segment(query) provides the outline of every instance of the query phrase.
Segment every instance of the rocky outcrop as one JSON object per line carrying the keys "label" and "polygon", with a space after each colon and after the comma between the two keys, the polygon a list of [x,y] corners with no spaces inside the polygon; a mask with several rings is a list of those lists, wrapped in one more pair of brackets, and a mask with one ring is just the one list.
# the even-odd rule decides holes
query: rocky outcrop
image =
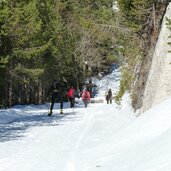
{"label": "rocky outcrop", "polygon": [[161,4],[159,3],[155,8],[154,13],[148,21],[147,27],[142,31],[145,33],[143,33],[141,41],[143,52],[143,60],[138,62],[135,68],[134,75],[134,79],[131,86],[132,94],[132,105],[135,111],[136,111],[141,108],[142,108],[144,101],[145,94],[144,93],[148,77],[152,63],[153,55],[155,52],[156,43],[157,43],[159,35],[161,29],[161,25],[164,17],[165,11],[166,13],[166,8],[168,4]]}
{"label": "rocky outcrop", "polygon": [[167,28],[166,21],[166,17],[170,18],[171,20],[171,3],[170,3],[167,8],[165,15],[164,15],[161,28],[157,43],[153,54],[152,61],[150,69],[146,83],[144,89],[144,91],[141,98],[142,98],[142,106],[140,110],[140,114],[141,113],[149,109],[153,106],[161,102],[171,96],[171,53],[168,53],[170,47],[168,44],[170,41],[169,37],[171,34],[170,30]]}

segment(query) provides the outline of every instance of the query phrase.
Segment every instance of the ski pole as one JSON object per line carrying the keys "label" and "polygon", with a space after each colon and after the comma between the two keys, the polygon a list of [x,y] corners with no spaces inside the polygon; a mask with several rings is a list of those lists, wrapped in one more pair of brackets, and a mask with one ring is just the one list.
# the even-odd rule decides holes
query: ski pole
{"label": "ski pole", "polygon": [[50,113],[50,109],[51,103],[50,101],[48,104],[48,115]]}
{"label": "ski pole", "polygon": [[75,116],[76,118],[76,113],[75,113],[73,108],[71,108],[73,113]]}

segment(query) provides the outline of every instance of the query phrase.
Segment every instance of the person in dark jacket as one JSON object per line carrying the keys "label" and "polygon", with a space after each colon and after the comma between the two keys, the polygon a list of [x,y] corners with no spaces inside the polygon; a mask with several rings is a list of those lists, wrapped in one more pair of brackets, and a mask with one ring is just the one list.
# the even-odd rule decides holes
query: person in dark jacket
{"label": "person in dark jacket", "polygon": [[107,89],[106,95],[105,93],[107,104],[109,104],[110,103],[111,105],[112,101],[112,90],[110,88],[108,91]]}
{"label": "person in dark jacket", "polygon": [[63,114],[63,103],[64,97],[66,93],[66,81],[62,81],[64,80],[60,81],[54,80],[53,84],[51,85],[49,89],[48,94],[48,96],[51,91],[52,93],[51,100],[50,111],[48,115],[49,116],[53,115],[52,114],[53,107],[56,99],[60,104],[60,114]]}
{"label": "person in dark jacket", "polygon": [[91,99],[92,98],[94,98],[94,95],[93,88],[98,87],[94,84],[93,84],[91,79],[90,78],[89,83],[88,82],[85,86],[88,91],[89,91]]}

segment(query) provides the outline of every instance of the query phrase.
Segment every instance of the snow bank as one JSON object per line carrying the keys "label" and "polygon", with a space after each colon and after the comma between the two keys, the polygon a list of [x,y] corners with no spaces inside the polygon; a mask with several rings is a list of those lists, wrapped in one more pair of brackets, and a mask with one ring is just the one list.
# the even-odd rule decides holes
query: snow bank
{"label": "snow bank", "polygon": [[[171,171],[171,118],[170,114],[171,108],[171,98],[158,105],[155,106],[138,117],[135,117],[131,105],[129,93],[126,93],[123,97],[120,107],[116,103],[108,104],[104,103],[90,104],[85,109],[80,99],[73,110],[68,108],[69,104],[65,103],[64,115],[59,115],[59,105],[55,103],[53,117],[47,117],[48,104],[44,105],[15,106],[14,108],[0,111],[0,122],[5,124],[0,124],[0,170],[3,171],[58,171],[134,171]],[[102,79],[99,86],[100,90],[99,94],[103,95],[102,91],[109,86],[115,91],[118,84],[117,80],[119,71],[111,74],[116,74],[114,78],[112,75],[104,77],[107,79]],[[108,85],[106,80],[110,80]]]}
{"label": "snow bank", "polygon": [[49,105],[47,104],[43,105],[17,105],[10,109],[6,109],[0,110],[0,124],[10,123],[15,121],[16,120],[20,118],[20,119],[27,116],[35,115],[40,114],[38,115],[44,114],[48,112],[48,109]]}
{"label": "snow bank", "polygon": [[11,122],[21,117],[19,113],[21,112],[14,109],[8,109],[6,110],[0,110],[0,124],[10,123]]}

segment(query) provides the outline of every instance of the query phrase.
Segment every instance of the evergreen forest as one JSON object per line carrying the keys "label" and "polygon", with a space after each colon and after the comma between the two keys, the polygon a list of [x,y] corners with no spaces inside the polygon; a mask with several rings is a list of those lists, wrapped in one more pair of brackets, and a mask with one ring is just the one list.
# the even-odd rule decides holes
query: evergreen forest
{"label": "evergreen forest", "polygon": [[[137,80],[137,73],[141,75],[145,72],[141,69],[150,64],[149,50],[154,47],[158,36],[163,15],[169,2],[168,0],[0,0],[0,107],[10,107],[17,104],[40,104],[48,101],[47,90],[54,79],[60,80],[64,79],[67,80],[68,86],[74,85],[75,89],[81,89],[84,82],[87,77],[99,77],[99,73],[105,73],[112,63],[117,63],[121,68],[122,74],[120,90],[116,96],[118,102],[126,90],[132,90],[132,97],[135,104],[137,98],[136,91],[140,84]],[[138,72],[134,72],[138,68]]]}

